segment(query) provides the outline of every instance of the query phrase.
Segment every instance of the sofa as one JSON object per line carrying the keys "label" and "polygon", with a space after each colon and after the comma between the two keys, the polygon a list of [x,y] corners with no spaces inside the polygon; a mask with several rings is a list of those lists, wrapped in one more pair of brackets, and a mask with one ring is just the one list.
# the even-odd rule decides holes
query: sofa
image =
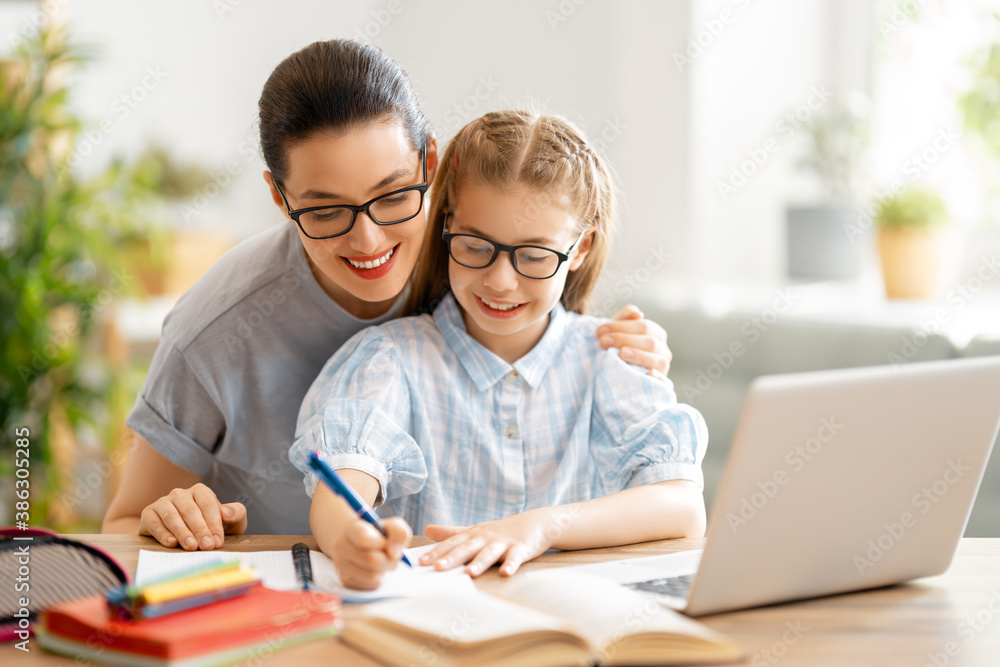
{"label": "sofa", "polygon": [[[929,321],[927,306],[879,307],[833,312],[803,304],[803,295],[782,301],[782,290],[770,291],[765,299],[750,299],[744,306],[713,308],[711,299],[676,299],[676,290],[657,289],[647,287],[636,301],[647,317],[665,327],[673,357],[670,374],[679,400],[700,409],[707,422],[710,435],[709,449],[704,462],[706,502],[710,511],[747,388],[752,380],[759,375],[1000,354],[1000,336],[994,332],[975,334],[966,341]],[[1000,455],[994,455],[987,469],[965,536],[1000,537]]]}

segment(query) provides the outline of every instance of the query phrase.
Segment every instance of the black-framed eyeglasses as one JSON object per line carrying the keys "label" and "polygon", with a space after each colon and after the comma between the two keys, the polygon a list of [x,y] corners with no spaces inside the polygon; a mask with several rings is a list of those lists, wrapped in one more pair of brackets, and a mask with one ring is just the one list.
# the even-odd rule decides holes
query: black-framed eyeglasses
{"label": "black-framed eyeglasses", "polygon": [[511,246],[500,244],[483,237],[470,234],[448,233],[446,225],[443,238],[452,259],[457,263],[467,268],[478,269],[486,268],[494,262],[501,251],[506,251],[515,270],[522,276],[532,279],[547,279],[553,277],[558,271],[563,262],[567,261],[588,230],[583,230],[575,241],[565,253],[535,245],[525,245]]}
{"label": "black-framed eyeglasses", "polygon": [[344,235],[352,229],[358,214],[364,212],[378,225],[385,226],[397,224],[410,220],[419,214],[423,206],[424,196],[428,187],[426,145],[421,149],[422,171],[422,183],[400,189],[378,196],[359,206],[347,205],[318,206],[292,210],[280,186],[275,182],[276,187],[285,205],[288,216],[294,220],[305,235],[313,239],[326,239]]}

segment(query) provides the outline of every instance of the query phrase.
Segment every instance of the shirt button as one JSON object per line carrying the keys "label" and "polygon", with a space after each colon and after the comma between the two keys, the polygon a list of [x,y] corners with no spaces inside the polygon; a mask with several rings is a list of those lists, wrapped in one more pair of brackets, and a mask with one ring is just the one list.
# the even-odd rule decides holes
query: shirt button
{"label": "shirt button", "polygon": [[512,370],[507,373],[505,377],[507,381],[513,383],[519,379],[519,374],[516,370]]}
{"label": "shirt button", "polygon": [[509,424],[506,428],[505,434],[509,438],[515,438],[518,434],[518,430],[517,426],[513,424]]}

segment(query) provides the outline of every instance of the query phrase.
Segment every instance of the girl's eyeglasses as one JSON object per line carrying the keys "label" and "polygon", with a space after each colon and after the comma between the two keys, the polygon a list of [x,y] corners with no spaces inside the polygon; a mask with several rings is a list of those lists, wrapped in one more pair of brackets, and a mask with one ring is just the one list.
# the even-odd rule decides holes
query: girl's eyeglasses
{"label": "girl's eyeglasses", "polygon": [[469,234],[447,233],[447,218],[443,238],[452,259],[457,263],[467,268],[482,269],[491,265],[502,250],[507,252],[514,269],[522,276],[532,279],[548,279],[555,275],[563,262],[567,261],[588,230],[583,230],[575,241],[565,253],[535,245],[525,245],[511,246],[500,244],[480,236]]}

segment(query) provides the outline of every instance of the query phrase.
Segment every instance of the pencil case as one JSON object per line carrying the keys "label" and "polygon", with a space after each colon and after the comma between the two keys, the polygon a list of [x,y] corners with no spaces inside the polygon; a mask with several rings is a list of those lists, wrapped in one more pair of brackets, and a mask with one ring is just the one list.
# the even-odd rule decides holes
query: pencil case
{"label": "pencil case", "polygon": [[109,590],[106,597],[110,610],[121,620],[136,620],[146,618],[154,618],[195,608],[244,595],[260,584],[260,577],[252,568],[237,561],[220,561],[166,577],[139,587],[132,585],[122,585]]}
{"label": "pencil case", "polygon": [[112,587],[129,584],[129,575],[118,561],[99,548],[79,541],[62,537],[50,530],[38,527],[1,527],[0,532],[0,571],[4,584],[0,589],[0,643],[17,640],[23,641],[32,636],[34,623],[38,613],[55,604],[105,592]]}

